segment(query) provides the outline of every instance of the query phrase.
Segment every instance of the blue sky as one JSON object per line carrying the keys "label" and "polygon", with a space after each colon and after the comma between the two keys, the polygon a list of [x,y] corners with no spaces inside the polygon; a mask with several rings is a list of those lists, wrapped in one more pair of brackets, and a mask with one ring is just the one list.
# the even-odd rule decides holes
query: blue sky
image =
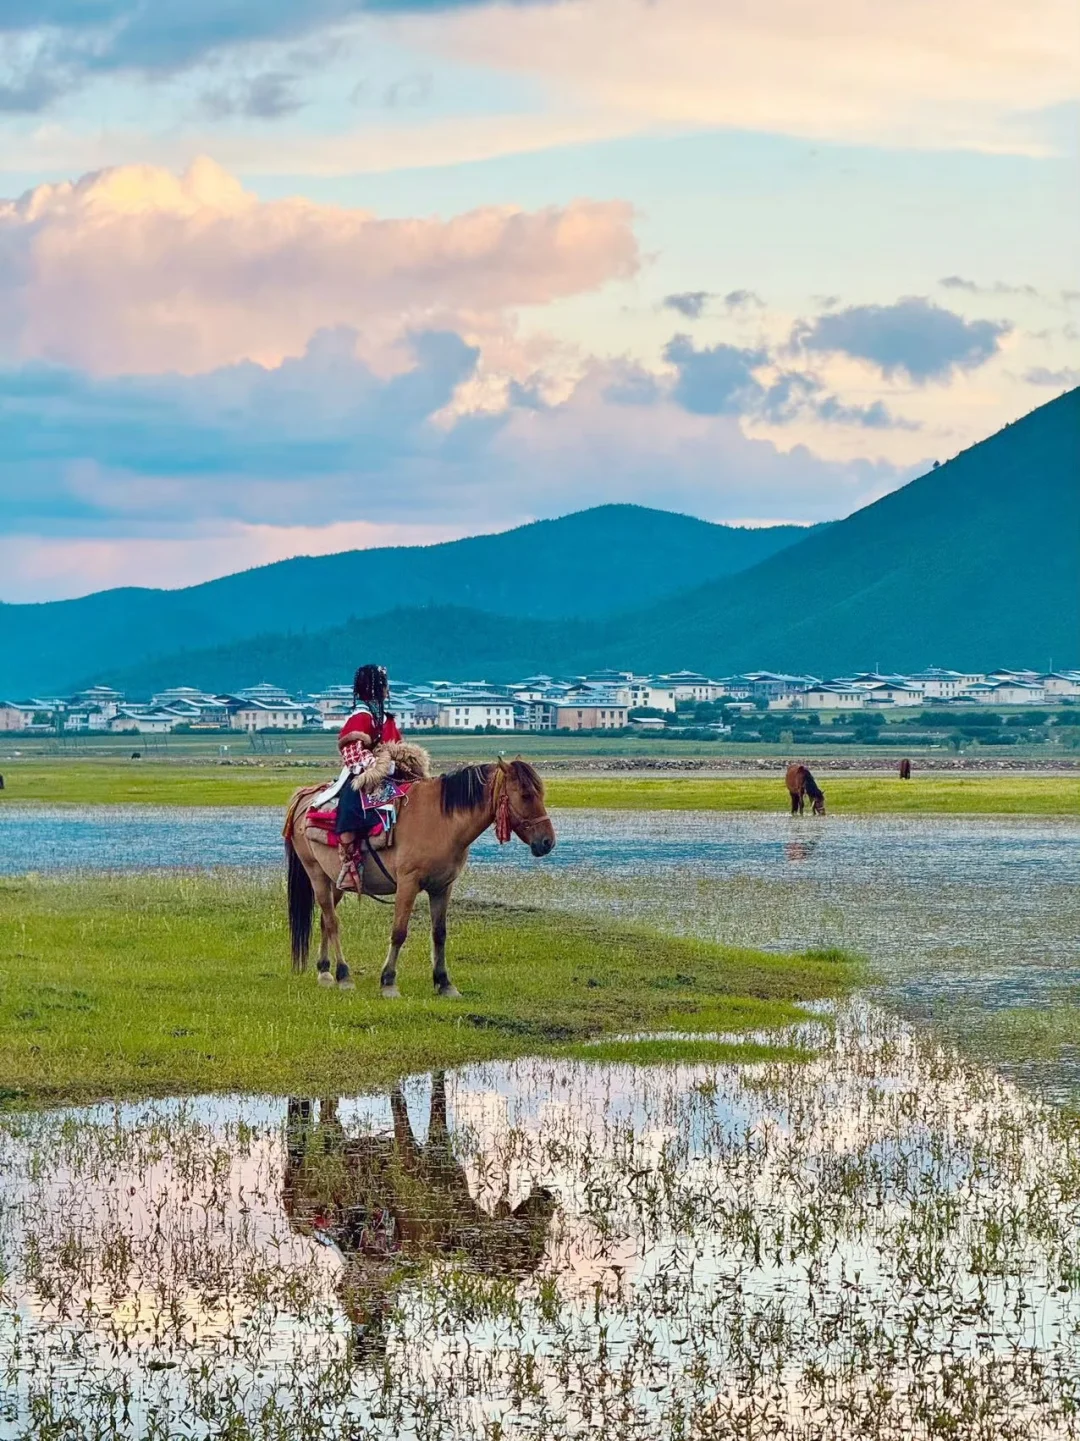
{"label": "blue sky", "polygon": [[444,538],[621,498],[749,524],[841,516],[1080,381],[1080,206],[1075,183],[1080,21],[1072,4],[909,0],[837,0],[823,28],[819,6],[779,0],[766,13],[742,0],[562,0],[524,4],[198,1],[179,10],[158,0],[0,0],[0,600],[44,599],[127,583],[178,585],[292,553]]}

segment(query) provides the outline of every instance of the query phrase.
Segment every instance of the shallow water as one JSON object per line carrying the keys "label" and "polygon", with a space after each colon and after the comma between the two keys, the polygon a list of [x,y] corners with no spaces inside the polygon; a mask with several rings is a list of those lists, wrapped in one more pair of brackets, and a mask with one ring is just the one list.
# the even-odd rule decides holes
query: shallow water
{"label": "shallow water", "polygon": [[158,1102],[0,1118],[0,1436],[325,1438],[516,1438],[895,1437],[1076,1437],[1080,1340],[1080,1136],[1060,1113],[874,1009],[854,1004],[829,1027],[803,1028],[823,1049],[809,1065],[638,1067],[530,1060],[412,1079],[397,1095],[303,1102],[254,1097]]}
{"label": "shallow water", "polygon": [[[599,902],[607,914],[725,942],[782,950],[836,947],[866,955],[876,969],[875,994],[912,1016],[934,1017],[962,1030],[965,1015],[982,1018],[1017,1007],[1052,1009],[1080,998],[1080,822],[1069,819],[919,816],[795,819],[783,814],[581,811],[555,813],[559,842],[552,855],[539,863],[517,842],[500,848],[490,833],[477,842],[460,892],[485,900],[593,911]],[[0,870],[193,866],[281,866],[280,813],[269,808],[9,807],[0,812]],[[1012,1070],[1062,1100],[1080,1095],[1080,1052],[1063,1049],[1049,1061],[1003,1058]]]}
{"label": "shallow water", "polygon": [[[782,877],[793,872],[827,882],[840,877],[880,884],[894,881],[939,883],[943,879],[969,880],[988,886],[1040,885],[1057,875],[1064,881],[1080,881],[1080,821],[1058,819],[936,816],[882,816],[793,819],[785,814],[676,811],[635,812],[573,809],[552,812],[560,841],[543,867],[556,870],[587,868],[613,873],[682,870],[726,876]],[[260,807],[40,806],[5,806],[0,812],[0,873],[79,868],[94,869],[281,864],[281,809]],[[534,869],[536,863],[520,844],[499,847],[490,831],[472,847],[472,864]]]}

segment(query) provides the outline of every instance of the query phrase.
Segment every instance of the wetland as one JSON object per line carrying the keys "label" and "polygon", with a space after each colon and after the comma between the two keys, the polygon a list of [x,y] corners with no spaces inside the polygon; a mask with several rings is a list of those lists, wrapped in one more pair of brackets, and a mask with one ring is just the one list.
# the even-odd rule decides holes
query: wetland
{"label": "wetland", "polygon": [[819,823],[749,810],[560,808],[557,851],[538,864],[521,848],[479,842],[451,912],[450,957],[461,1001],[432,999],[424,916],[403,953],[401,1004],[380,1002],[375,983],[390,920],[373,903],[346,908],[346,943],[358,990],[329,992],[288,971],[277,808],[15,805],[0,812],[0,1088],[0,1437],[459,1438],[924,1438],[1044,1438],[1080,1436],[1080,822],[1053,814],[831,814]]}

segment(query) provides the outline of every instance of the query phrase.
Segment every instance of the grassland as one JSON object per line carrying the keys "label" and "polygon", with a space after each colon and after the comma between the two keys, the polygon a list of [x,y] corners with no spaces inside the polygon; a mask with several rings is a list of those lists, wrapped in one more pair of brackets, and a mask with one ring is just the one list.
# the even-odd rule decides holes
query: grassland
{"label": "grassland", "polygon": [[[401,963],[402,1002],[381,1001],[376,979],[386,943],[387,911],[370,906],[346,908],[346,952],[358,975],[355,992],[319,989],[313,975],[290,972],[281,881],[223,874],[145,875],[71,880],[20,877],[0,882],[0,927],[6,939],[0,982],[0,1075],[6,1098],[38,1100],[234,1090],[316,1093],[361,1091],[415,1070],[525,1054],[574,1052],[584,1042],[641,1031],[755,1033],[802,1019],[800,1002],[840,994],[857,980],[858,967],[838,953],[783,957],[611,926],[561,914],[460,903],[451,914],[450,965],[463,999],[449,1002],[432,997],[424,915],[419,912]],[[760,1035],[747,1036],[749,1060],[761,1055]]]}
{"label": "grassland", "polygon": [[[828,812],[843,814],[899,813],[1074,815],[1080,812],[1080,776],[1063,778],[1016,774],[989,776],[933,775],[902,782],[895,777],[838,775],[818,776],[826,793]],[[554,778],[546,788],[552,806],[599,808],[734,811],[784,811],[789,805],[780,770],[772,774],[745,777],[637,779],[633,777],[569,779]]]}
{"label": "grassland", "polygon": [[[4,765],[5,789],[0,794],[0,814],[4,803],[39,802],[82,804],[230,805],[283,806],[294,788],[332,774],[331,763],[300,765],[269,757],[263,764],[213,766],[148,762],[20,761]],[[822,776],[829,811],[840,814],[905,813],[1049,815],[1080,815],[1080,775],[1053,776],[1006,773],[989,775],[925,773],[904,784],[890,774],[862,776],[841,773]],[[775,770],[759,775],[723,777],[669,776],[645,779],[632,775],[595,777],[549,776],[547,798],[553,807],[735,811],[784,811],[788,805],[779,762]]]}

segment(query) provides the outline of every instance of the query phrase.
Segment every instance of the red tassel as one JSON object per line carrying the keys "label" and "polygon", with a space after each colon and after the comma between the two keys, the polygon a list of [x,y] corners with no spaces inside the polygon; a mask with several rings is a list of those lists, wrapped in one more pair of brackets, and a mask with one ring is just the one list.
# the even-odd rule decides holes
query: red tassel
{"label": "red tassel", "polygon": [[496,806],[495,827],[497,841],[501,844],[508,842],[511,838],[511,827],[509,798],[504,789],[500,795]]}

